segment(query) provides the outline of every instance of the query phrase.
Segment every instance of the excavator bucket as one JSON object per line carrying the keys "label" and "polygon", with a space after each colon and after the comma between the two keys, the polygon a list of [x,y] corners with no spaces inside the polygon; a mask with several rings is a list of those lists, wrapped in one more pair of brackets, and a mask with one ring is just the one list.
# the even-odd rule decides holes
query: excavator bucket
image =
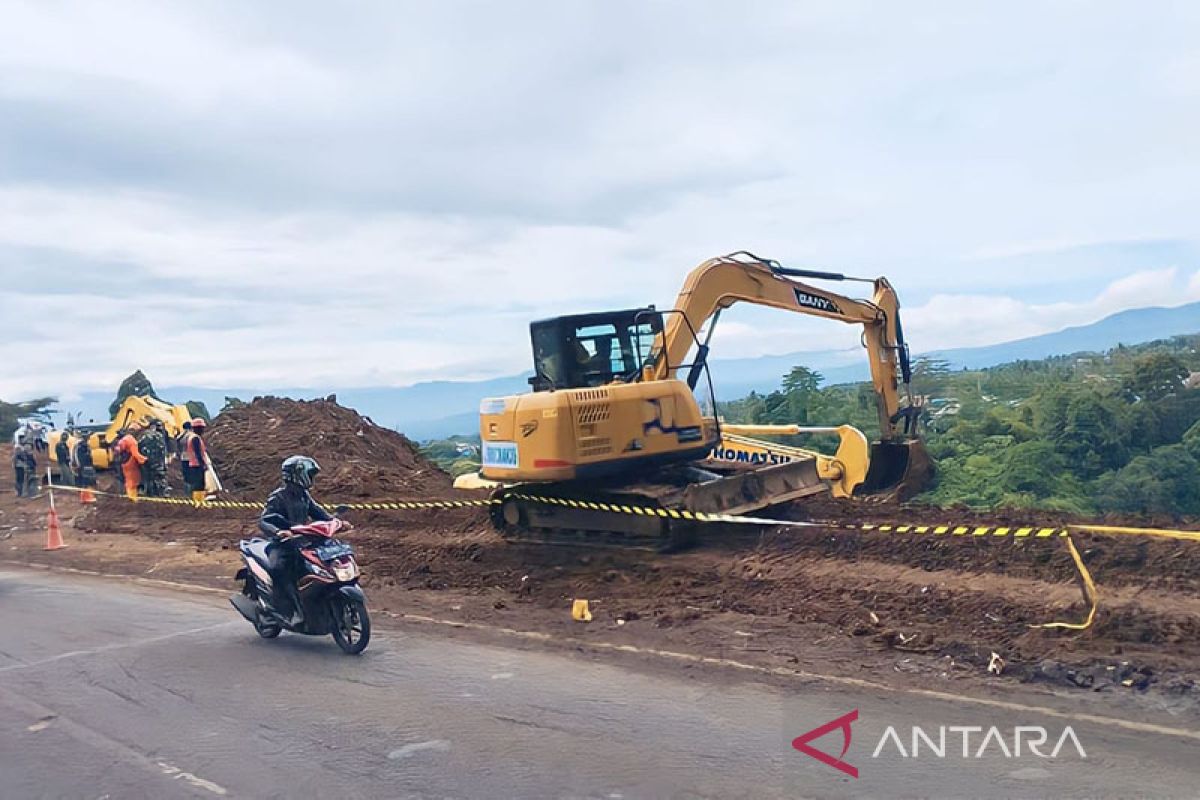
{"label": "excavator bucket", "polygon": [[866,478],[855,494],[862,496],[869,496],[903,502],[924,490],[931,482],[934,472],[934,466],[922,440],[912,439],[904,442],[872,442],[869,469]]}

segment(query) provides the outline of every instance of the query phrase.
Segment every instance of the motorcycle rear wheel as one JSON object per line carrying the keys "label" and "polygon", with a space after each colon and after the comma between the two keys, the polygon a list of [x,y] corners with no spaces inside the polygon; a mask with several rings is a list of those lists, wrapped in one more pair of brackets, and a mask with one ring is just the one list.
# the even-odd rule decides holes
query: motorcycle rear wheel
{"label": "motorcycle rear wheel", "polygon": [[370,640],[371,628],[370,619],[365,605],[358,601],[338,597],[331,600],[331,611],[333,619],[332,636],[342,651],[349,655],[357,655],[365,649]]}

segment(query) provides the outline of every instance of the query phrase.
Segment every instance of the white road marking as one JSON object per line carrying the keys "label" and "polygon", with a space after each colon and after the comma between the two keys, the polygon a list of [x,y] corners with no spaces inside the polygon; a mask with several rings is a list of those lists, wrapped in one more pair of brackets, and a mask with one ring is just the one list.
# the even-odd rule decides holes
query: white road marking
{"label": "white road marking", "polygon": [[116,643],[86,650],[71,651],[33,662],[17,664],[0,667],[0,673],[36,668],[59,661],[95,655],[120,650],[132,648],[205,632],[232,625],[241,623],[241,620],[232,620],[220,623],[122,643]]}
{"label": "white road marking", "polygon": [[199,777],[189,772],[184,771],[166,762],[160,761],[156,762],[165,775],[175,780],[181,780],[196,788],[203,789],[219,796],[226,796],[228,793],[226,789],[218,784]]}
{"label": "white road marking", "polygon": [[410,744],[389,752],[387,758],[390,760],[400,760],[408,758],[420,752],[445,752],[450,750],[451,746],[449,741],[443,740],[431,740],[428,741]]}

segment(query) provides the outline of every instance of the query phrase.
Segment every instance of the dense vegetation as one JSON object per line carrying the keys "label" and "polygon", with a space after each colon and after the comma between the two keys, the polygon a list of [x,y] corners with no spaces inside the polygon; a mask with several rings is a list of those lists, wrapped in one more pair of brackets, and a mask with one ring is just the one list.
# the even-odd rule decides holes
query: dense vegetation
{"label": "dense vegetation", "polygon": [[[1018,362],[979,371],[951,371],[944,362],[921,360],[915,365],[914,390],[928,399],[924,418],[928,447],[938,466],[938,481],[920,500],[937,505],[1034,507],[1088,514],[1108,511],[1200,515],[1200,388],[1186,388],[1189,373],[1200,371],[1200,335],[1095,353],[1084,353],[1032,362]],[[821,424],[852,423],[867,432],[878,430],[874,396],[867,385],[821,387],[820,375],[798,366],[785,376],[780,390],[718,405],[723,416],[733,422]]]}
{"label": "dense vegetation", "polygon": [[479,470],[479,435],[472,436],[455,436],[426,443],[421,447],[421,453],[454,477]]}

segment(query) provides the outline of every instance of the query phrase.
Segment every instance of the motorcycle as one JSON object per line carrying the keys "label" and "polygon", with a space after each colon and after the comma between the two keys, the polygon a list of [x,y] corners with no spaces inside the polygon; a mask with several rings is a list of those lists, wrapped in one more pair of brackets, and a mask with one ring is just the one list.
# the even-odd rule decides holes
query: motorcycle
{"label": "motorcycle", "polygon": [[[292,527],[283,542],[258,537],[238,542],[244,564],[234,578],[243,582],[242,591],[229,599],[236,610],[254,625],[256,632],[264,639],[274,639],[284,630],[306,635],[331,635],[345,654],[355,655],[362,652],[369,642],[371,629],[364,593],[358,583],[361,574],[350,544],[335,537],[338,532],[349,527],[343,520],[335,519]],[[269,568],[269,546],[295,548],[301,570],[289,605],[300,604],[300,619],[293,621],[291,616],[280,612],[279,592],[291,592],[291,587],[277,586]]]}

